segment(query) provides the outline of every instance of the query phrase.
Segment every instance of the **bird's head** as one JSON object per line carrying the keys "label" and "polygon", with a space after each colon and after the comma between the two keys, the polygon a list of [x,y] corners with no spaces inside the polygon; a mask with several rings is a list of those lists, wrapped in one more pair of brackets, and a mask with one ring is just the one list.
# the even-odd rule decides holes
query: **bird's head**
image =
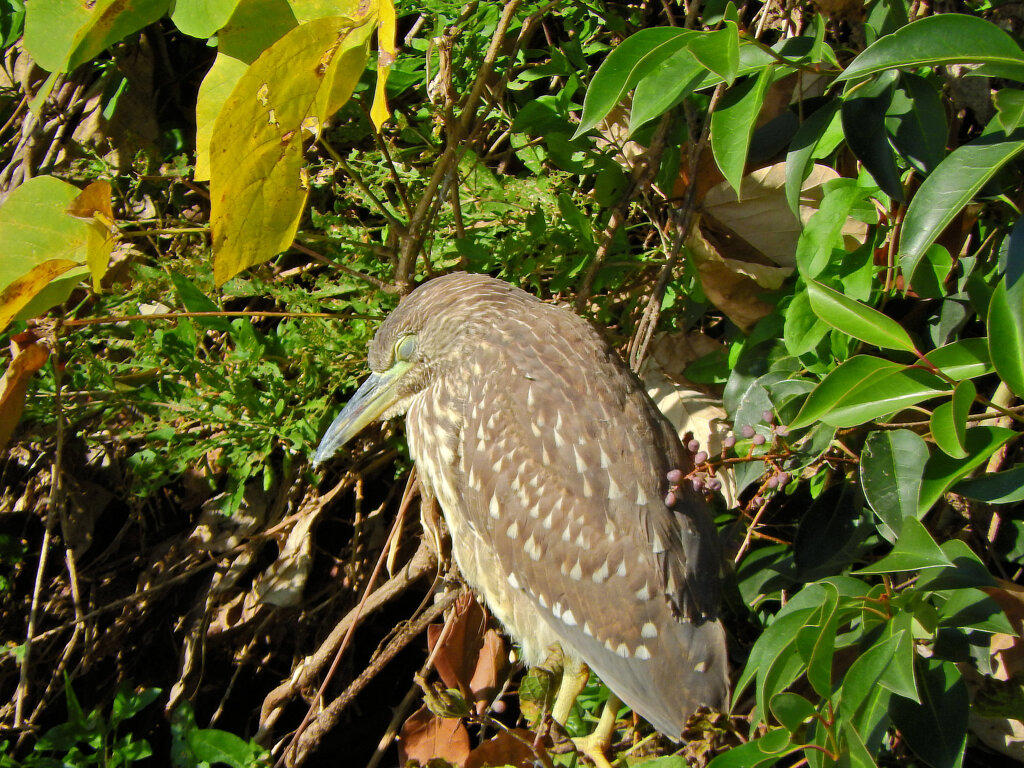
{"label": "bird's head", "polygon": [[487,276],[456,273],[431,280],[410,293],[383,322],[369,346],[368,360],[371,373],[329,427],[316,451],[314,466],[325,461],[370,423],[403,415],[408,409],[413,398],[439,377],[458,370],[471,356],[474,342],[486,328],[493,324],[503,302],[507,303],[514,288]]}

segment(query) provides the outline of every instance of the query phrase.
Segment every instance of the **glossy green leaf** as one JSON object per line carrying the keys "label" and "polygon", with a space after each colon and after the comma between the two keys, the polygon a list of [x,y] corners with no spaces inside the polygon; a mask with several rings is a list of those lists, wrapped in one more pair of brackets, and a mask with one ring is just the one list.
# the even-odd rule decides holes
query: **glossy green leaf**
{"label": "glossy green leaf", "polygon": [[[914,670],[914,660],[916,655],[912,631],[913,617],[909,612],[900,612],[886,624],[886,633],[891,637],[896,638],[895,646],[892,650],[891,661],[879,679],[879,685],[896,694],[915,701],[919,701]],[[934,573],[938,570],[931,570],[926,573]]]}
{"label": "glossy green leaf", "polygon": [[224,26],[231,17],[240,0],[176,0],[171,16],[172,21],[179,30],[185,34],[198,38],[208,38]]}
{"label": "glossy green leaf", "polygon": [[[794,215],[799,215],[800,194],[803,182],[810,172],[819,142],[836,115],[840,106],[839,100],[830,100],[803,121],[792,140],[786,158],[786,174],[785,189],[787,202]],[[830,249],[835,237],[829,241]],[[830,220],[823,219],[823,224]]]}
{"label": "glossy green leaf", "polygon": [[861,455],[861,486],[866,500],[879,519],[883,532],[890,541],[895,541],[901,532],[904,518],[917,516],[922,471],[928,458],[928,450],[923,438],[909,430],[885,430],[870,433],[866,439]]}
{"label": "glossy green leaf", "polygon": [[613,49],[595,74],[586,94],[580,124],[573,138],[580,136],[595,127],[625,96],[641,79],[654,71],[659,65],[686,45],[689,38],[700,33],[669,27],[656,27],[642,30],[631,36]]}
{"label": "glossy green leaf", "polygon": [[899,254],[901,269],[907,280],[911,277],[924,253],[952,220],[995,174],[1004,165],[1024,149],[1024,133],[1016,132],[1008,139],[1000,132],[990,132],[974,141],[957,148],[925,179],[908,206],[900,235]]}
{"label": "glossy green leaf", "polygon": [[638,82],[635,89],[629,119],[629,131],[630,135],[646,123],[664,113],[702,83],[707,74],[706,68],[696,60],[690,50],[684,46],[659,64]]}
{"label": "glossy green leaf", "polygon": [[928,659],[919,657],[917,670],[921,700],[920,705],[904,698],[895,698],[890,709],[893,721],[911,750],[932,768],[959,768],[962,764],[968,725],[969,695],[955,664],[934,658]]}
{"label": "glossy green leaf", "polygon": [[886,125],[894,147],[914,168],[924,175],[929,173],[944,159],[948,130],[946,111],[939,90],[923,77],[902,72],[886,113]]}
{"label": "glossy green leaf", "polygon": [[735,22],[728,20],[720,30],[702,33],[690,41],[689,46],[692,53],[699,62],[729,85],[737,78],[740,65],[740,52],[738,28]]}
{"label": "glossy green leaf", "polygon": [[994,102],[997,112],[996,118],[1004,132],[1008,136],[1024,123],[1024,91],[1012,88],[1003,88],[994,95]]}
{"label": "glossy green leaf", "polygon": [[[927,371],[913,367],[902,368],[863,379],[856,387],[846,393],[842,399],[833,403],[831,408],[821,416],[821,421],[838,428],[846,428],[860,425],[887,415],[897,413],[905,408],[948,392],[945,382]],[[816,389],[809,397],[806,406],[816,394]]]}
{"label": "glossy green leaf", "polygon": [[805,226],[798,239],[795,259],[800,273],[807,280],[817,277],[829,264],[835,250],[843,248],[842,231],[853,207],[869,194],[852,179],[838,179],[826,185],[824,196],[817,210]]}
{"label": "glossy green leaf", "polygon": [[939,607],[939,625],[964,630],[970,629],[990,633],[999,633],[1012,635],[1016,632],[1000,605],[982,589],[973,588],[954,589],[947,593],[947,598]]}
{"label": "glossy green leaf", "polygon": [[720,753],[708,764],[706,768],[766,768],[777,763],[780,758],[778,746],[779,737],[773,734],[780,732],[785,733],[788,743],[788,732],[784,729],[778,729],[762,737],[750,741]]}
{"label": "glossy green leaf", "polygon": [[858,355],[843,363],[827,375],[810,394],[795,419],[791,422],[790,427],[797,429],[805,427],[822,420],[824,416],[844,403],[848,398],[866,385],[869,385],[892,373],[904,369],[900,364],[872,356]]}
{"label": "glossy green leaf", "polygon": [[836,637],[840,615],[838,610],[839,593],[833,584],[823,583],[826,597],[823,601],[819,626],[815,628],[815,637],[809,654],[804,657],[807,664],[806,676],[812,687],[819,696],[826,698],[831,695],[832,681],[831,676]]}
{"label": "glossy green leaf", "polygon": [[783,338],[788,352],[795,356],[802,355],[814,349],[829,331],[829,327],[820,320],[812,311],[806,290],[797,290],[785,313]]}
{"label": "glossy green leaf", "polygon": [[994,24],[978,17],[959,14],[943,13],[920,19],[878,40],[855,58],[838,78],[836,82],[860,78],[891,68],[906,68],[957,63],[993,63],[1024,74],[1024,56],[1011,36]]}
{"label": "glossy green leaf", "polygon": [[957,381],[975,378],[992,373],[994,369],[989,356],[987,338],[969,338],[953,342],[927,353],[924,357],[945,375]]}
{"label": "glossy green leaf", "polygon": [[1018,464],[1005,471],[987,474],[961,481],[953,487],[955,492],[976,500],[993,504],[1004,504],[1024,501],[1024,464]]}
{"label": "glossy green leaf", "polygon": [[886,127],[886,116],[892,101],[898,73],[893,71],[883,73],[869,83],[850,90],[843,100],[841,111],[842,122],[848,146],[883,191],[895,200],[902,202],[904,198],[900,172],[896,162],[896,156],[889,139]]}
{"label": "glossy green leaf", "polygon": [[950,560],[936,543],[922,523],[916,517],[906,517],[900,535],[892,551],[880,560],[855,572],[856,576],[928,569],[953,565]]}
{"label": "glossy green leaf", "polygon": [[813,606],[779,615],[762,633],[751,650],[746,664],[736,685],[734,695],[738,697],[753,680],[758,680],[758,689],[770,662],[783,656],[790,655],[795,656],[800,661],[795,649],[795,637],[800,628],[806,625],[816,610]]}
{"label": "glossy green leaf", "polygon": [[976,389],[971,381],[965,380],[958,384],[950,401],[942,403],[935,408],[930,419],[930,427],[933,438],[940,449],[954,458],[966,458],[965,440],[968,414],[976,396]]}
{"label": "glossy green leaf", "polygon": [[801,695],[790,692],[782,692],[773,697],[770,703],[771,712],[778,722],[784,726],[790,733],[794,733],[805,723],[816,714],[816,707]]}
{"label": "glossy green leaf", "polygon": [[925,466],[919,502],[919,512],[924,515],[956,482],[987,461],[992,454],[1016,434],[1013,430],[990,426],[974,426],[966,431],[965,446],[968,456],[962,459],[956,459],[941,452],[934,453]]}
{"label": "glossy green leaf", "polygon": [[843,738],[844,746],[843,751],[846,763],[852,768],[876,768],[877,765],[859,733],[849,721],[845,721],[840,724],[840,728]]}
{"label": "glossy green leaf", "polygon": [[859,654],[843,678],[839,693],[839,706],[845,718],[852,719],[870,695],[893,658],[893,654],[899,642],[899,638],[895,636],[883,636],[873,643],[870,648]]}
{"label": "glossy green leaf", "polygon": [[1019,292],[1009,289],[1005,276],[997,285],[990,300],[988,314],[989,350],[992,361],[998,374],[1018,397],[1024,397],[1024,305]]}
{"label": "glossy green leaf", "polygon": [[811,307],[821,320],[839,331],[877,347],[915,352],[915,345],[907,332],[895,321],[877,310],[860,303],[816,281],[808,281],[808,291]]}
{"label": "glossy green leaf", "polygon": [[763,105],[765,92],[771,81],[772,69],[767,67],[759,73],[735,84],[727,92],[711,117],[710,140],[715,161],[722,173],[738,195],[752,135],[757,117]]}
{"label": "glossy green leaf", "polygon": [[107,48],[161,18],[168,10],[169,0],[97,0],[91,3],[77,2],[69,3],[64,0],[33,0],[26,4],[27,14],[25,24],[24,45],[37,64],[51,72],[68,72],[95,57]]}

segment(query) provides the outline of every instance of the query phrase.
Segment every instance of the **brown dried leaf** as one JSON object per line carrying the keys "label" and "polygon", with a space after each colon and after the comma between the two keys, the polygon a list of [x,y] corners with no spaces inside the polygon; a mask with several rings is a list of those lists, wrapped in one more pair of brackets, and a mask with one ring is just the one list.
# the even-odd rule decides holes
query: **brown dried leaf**
{"label": "brown dried leaf", "polygon": [[0,383],[0,449],[5,448],[11,437],[22,414],[28,383],[32,375],[44,365],[49,358],[50,350],[31,333],[21,333],[11,338],[11,350],[12,360]]}
{"label": "brown dried leaf", "polygon": [[[471,682],[475,671],[480,650],[483,644],[486,621],[483,611],[471,594],[467,594],[454,604],[451,625],[442,645],[437,651],[434,657],[434,665],[445,685],[459,691],[468,699],[471,695]],[[443,629],[442,625],[430,625],[428,629],[428,646],[432,654]]]}
{"label": "brown dried leaf", "polygon": [[537,756],[531,747],[536,735],[526,729],[515,729],[511,731],[502,731],[493,738],[473,749],[466,760],[464,768],[484,768],[490,766],[513,766],[517,768],[533,768],[537,760]]}
{"label": "brown dried leaf", "polygon": [[475,700],[478,713],[483,713],[497,694],[505,678],[508,658],[503,637],[495,629],[489,629],[484,633],[483,642],[478,653],[475,668],[468,686]]}
{"label": "brown dried leaf", "polygon": [[434,758],[440,758],[460,767],[465,765],[469,752],[469,734],[459,718],[440,718],[433,715],[425,707],[421,707],[405,721],[398,739],[399,757],[402,765],[412,760],[422,765]]}

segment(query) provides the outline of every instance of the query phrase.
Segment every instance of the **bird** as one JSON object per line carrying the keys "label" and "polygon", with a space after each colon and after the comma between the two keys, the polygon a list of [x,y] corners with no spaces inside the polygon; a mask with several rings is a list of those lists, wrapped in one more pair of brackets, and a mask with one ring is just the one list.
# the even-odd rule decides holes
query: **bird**
{"label": "bird", "polygon": [[529,667],[544,663],[553,649],[596,672],[612,692],[667,737],[679,741],[688,718],[702,705],[723,710],[729,701],[726,635],[718,613],[721,553],[705,500],[694,491],[671,484],[692,469],[692,458],[640,382],[591,324],[568,309],[544,302],[512,284],[486,275],[457,272],[427,280],[406,295],[381,324],[367,350],[370,374],[327,430],[315,452],[314,465],[323,463],[370,423],[404,416],[408,445],[424,494],[437,499],[451,537],[451,553],[464,579],[521,648],[521,658]]}

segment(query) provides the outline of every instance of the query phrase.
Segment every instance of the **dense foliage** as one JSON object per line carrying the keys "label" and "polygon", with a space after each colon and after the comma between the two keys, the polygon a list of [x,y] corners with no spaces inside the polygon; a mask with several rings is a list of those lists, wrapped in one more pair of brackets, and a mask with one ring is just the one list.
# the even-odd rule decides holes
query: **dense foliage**
{"label": "dense foliage", "polygon": [[[696,456],[691,483],[713,503],[730,563],[725,613],[736,670],[732,712],[697,714],[680,749],[623,716],[611,757],[631,765],[661,756],[658,766],[887,765],[909,762],[944,768],[1022,754],[1021,575],[1024,486],[1024,230],[1019,226],[1024,135],[1024,25],[1014,4],[639,2],[512,2],[249,0],[64,3],[59,0],[0,0],[0,329],[11,350],[0,392],[0,444],[5,445],[0,502],[1,765],[128,764],[148,757],[177,765],[264,763],[293,744],[288,761],[378,763],[399,731],[401,759],[470,765],[571,764],[576,752],[543,726],[556,670],[509,674],[503,642],[456,586],[427,608],[436,559],[405,511],[413,489],[400,429],[373,431],[324,474],[308,467],[318,436],[364,372],[366,341],[400,296],[426,277],[456,268],[496,275],[592,318],[645,380]],[[591,730],[607,693],[591,685],[567,727],[576,737]],[[391,577],[358,609],[361,593],[375,586],[382,552]],[[342,664],[316,694],[339,645]]]}

